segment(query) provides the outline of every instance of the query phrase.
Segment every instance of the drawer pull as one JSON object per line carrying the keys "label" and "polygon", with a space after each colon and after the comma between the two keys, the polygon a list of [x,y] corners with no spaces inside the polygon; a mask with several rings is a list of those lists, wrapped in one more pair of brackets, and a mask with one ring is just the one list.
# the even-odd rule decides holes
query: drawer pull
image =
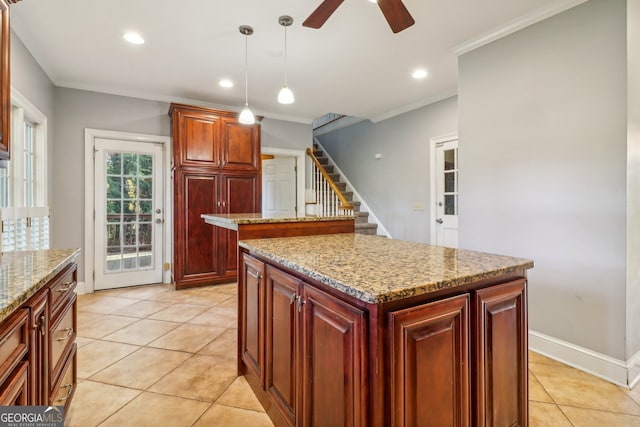
{"label": "drawer pull", "polygon": [[57,292],[65,292],[72,288],[73,282],[66,282],[64,283],[63,283],[61,288],[57,289]]}
{"label": "drawer pull", "polygon": [[62,330],[67,332],[65,336],[61,338],[57,338],[56,341],[63,341],[69,338],[73,335],[73,329],[71,328],[67,328]]}
{"label": "drawer pull", "polygon": [[61,389],[66,388],[67,390],[67,395],[58,399],[57,398],[57,402],[63,402],[67,400],[71,395],[73,391],[73,384],[67,384],[69,385],[62,386]]}
{"label": "drawer pull", "polygon": [[261,280],[261,274],[262,273],[258,272],[257,273],[250,270],[247,270],[247,273],[255,278],[259,281]]}

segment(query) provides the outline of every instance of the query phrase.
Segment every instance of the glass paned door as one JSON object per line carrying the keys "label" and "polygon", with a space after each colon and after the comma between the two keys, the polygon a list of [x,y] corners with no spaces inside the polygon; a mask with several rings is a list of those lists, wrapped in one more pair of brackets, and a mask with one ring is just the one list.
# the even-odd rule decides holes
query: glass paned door
{"label": "glass paned door", "polygon": [[436,161],[436,244],[441,246],[454,247],[458,246],[458,140],[451,140],[436,145],[435,153]]}
{"label": "glass paned door", "polygon": [[131,141],[108,140],[95,138],[95,208],[96,212],[95,229],[96,243],[95,247],[96,261],[95,289],[103,289],[162,282],[163,169],[162,146],[157,144]]}

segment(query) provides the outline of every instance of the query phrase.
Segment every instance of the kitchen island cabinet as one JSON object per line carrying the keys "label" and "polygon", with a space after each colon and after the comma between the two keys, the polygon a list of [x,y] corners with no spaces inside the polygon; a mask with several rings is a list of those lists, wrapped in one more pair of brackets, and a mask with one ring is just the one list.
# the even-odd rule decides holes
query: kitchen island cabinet
{"label": "kitchen island cabinet", "polygon": [[244,343],[250,335],[260,368],[250,370],[246,353],[239,351],[239,367],[275,424],[279,426],[379,426],[444,425],[465,426],[528,425],[526,271],[534,265],[530,260],[353,234],[241,240],[243,271],[253,271],[252,279],[243,273],[239,281],[252,280],[258,292],[248,293],[245,318],[254,319],[251,332],[241,324],[239,340]]}

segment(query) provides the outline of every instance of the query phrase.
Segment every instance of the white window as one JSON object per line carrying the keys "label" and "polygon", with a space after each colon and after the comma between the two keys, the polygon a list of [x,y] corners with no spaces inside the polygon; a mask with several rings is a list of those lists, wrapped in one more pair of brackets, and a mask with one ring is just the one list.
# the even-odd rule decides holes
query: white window
{"label": "white window", "polygon": [[12,106],[11,115],[11,157],[6,168],[0,170],[0,214],[2,229],[0,244],[2,252],[25,250],[49,249],[49,213],[46,176],[46,146],[47,120],[45,116],[18,92],[12,88],[11,97]]}

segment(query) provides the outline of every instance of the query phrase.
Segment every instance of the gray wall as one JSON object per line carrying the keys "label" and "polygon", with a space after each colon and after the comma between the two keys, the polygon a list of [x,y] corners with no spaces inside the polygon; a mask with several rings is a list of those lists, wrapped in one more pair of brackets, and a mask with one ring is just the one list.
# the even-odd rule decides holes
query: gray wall
{"label": "gray wall", "polygon": [[313,134],[311,125],[266,118],[261,121],[261,146],[266,147],[273,147],[296,150],[303,150],[312,145],[313,139]]}
{"label": "gray wall", "polygon": [[[49,159],[51,157],[55,147],[54,135],[55,119],[55,106],[54,101],[55,87],[51,81],[18,37],[12,31],[10,48],[11,54],[11,84],[39,110],[47,117],[47,147]],[[48,179],[51,183],[53,176],[53,168],[48,167]],[[52,196],[52,185],[48,186],[49,200]]]}
{"label": "gray wall", "polygon": [[[349,127],[319,136],[318,139],[385,227],[393,238],[422,242],[429,242],[429,148],[430,138],[456,133],[458,125],[457,120],[457,101],[455,97],[376,123],[364,121]],[[426,206],[424,211],[413,211],[413,203],[422,203]],[[373,159],[376,153],[382,154],[382,159]]]}
{"label": "gray wall", "polygon": [[459,58],[459,86],[460,236],[461,247],[532,258],[536,264],[530,275],[530,328],[534,330],[625,361],[626,237],[627,130],[626,63],[626,2],[622,0],[593,0],[464,55]]}
{"label": "gray wall", "polygon": [[[56,149],[49,161],[54,171],[52,185],[53,189],[51,225],[52,243],[54,247],[83,247],[85,219],[84,204],[84,189],[86,184],[92,184],[93,178],[84,175],[84,132],[86,128],[149,134],[166,136],[170,136],[169,104],[160,102],[65,88],[55,88],[55,102],[57,119],[55,129]],[[81,258],[79,262],[79,280],[84,281],[84,266]]]}
{"label": "gray wall", "polygon": [[627,235],[627,323],[628,327],[627,350],[627,359],[640,350],[640,296],[640,242],[640,2],[631,0],[627,2],[627,36],[628,120],[628,153],[627,157],[628,165],[627,190],[628,198],[627,221],[628,226]]}

